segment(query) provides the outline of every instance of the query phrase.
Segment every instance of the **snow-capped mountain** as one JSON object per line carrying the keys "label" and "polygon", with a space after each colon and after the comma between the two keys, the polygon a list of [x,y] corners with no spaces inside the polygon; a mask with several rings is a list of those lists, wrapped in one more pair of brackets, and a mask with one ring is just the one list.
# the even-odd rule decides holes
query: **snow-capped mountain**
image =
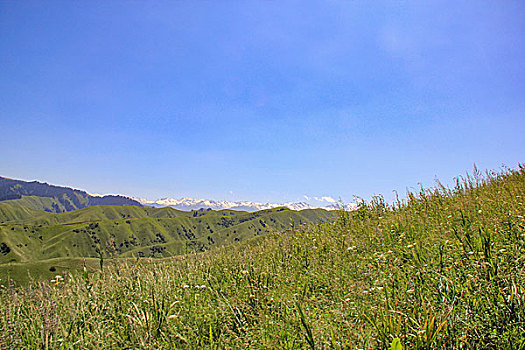
{"label": "snow-capped mountain", "polygon": [[255,211],[285,206],[292,210],[314,209],[321,208],[331,210],[338,209],[332,205],[325,207],[313,206],[305,202],[291,202],[282,204],[270,203],[260,203],[248,201],[230,202],[232,201],[219,201],[202,199],[186,198],[177,199],[169,198],[165,198],[157,200],[150,200],[139,198],[132,198],[144,205],[155,207],[164,207],[168,206],[180,210],[187,211],[211,208],[213,210],[218,210],[227,209],[252,212]]}

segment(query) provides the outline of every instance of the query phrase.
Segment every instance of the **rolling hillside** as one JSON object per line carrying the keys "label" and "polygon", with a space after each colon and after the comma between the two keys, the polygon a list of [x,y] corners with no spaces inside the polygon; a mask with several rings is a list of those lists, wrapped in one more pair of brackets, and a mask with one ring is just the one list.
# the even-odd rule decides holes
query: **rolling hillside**
{"label": "rolling hillside", "polygon": [[151,208],[131,206],[95,206],[65,213],[48,213],[20,206],[0,203],[0,244],[3,248],[0,255],[0,264],[31,262],[55,258],[85,258],[146,257],[156,258],[173,256],[190,252],[201,252],[217,246],[222,246],[265,234],[284,230],[294,226],[319,223],[336,218],[336,213],[319,209],[296,212],[285,208],[278,208],[251,213],[226,210],[219,211],[203,210],[185,212],[170,208]]}
{"label": "rolling hillside", "polygon": [[[183,211],[168,207],[158,208],[144,207],[134,200],[120,196],[94,197],[83,191],[37,182],[27,182],[0,177],[0,278],[8,277],[20,280],[27,279],[27,271],[37,276],[54,272],[56,266],[79,267],[79,259],[130,258],[134,257],[163,258],[193,252],[202,252],[214,247],[227,245],[272,232],[277,232],[304,224],[315,224],[335,219],[336,213],[320,209],[293,211],[283,207],[254,212],[202,209],[190,211]],[[42,268],[48,261],[54,261],[49,272]]]}

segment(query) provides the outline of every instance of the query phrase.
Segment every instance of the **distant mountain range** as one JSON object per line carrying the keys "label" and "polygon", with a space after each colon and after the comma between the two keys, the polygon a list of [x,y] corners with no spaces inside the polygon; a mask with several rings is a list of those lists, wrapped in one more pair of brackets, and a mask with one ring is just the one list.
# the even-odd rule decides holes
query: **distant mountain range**
{"label": "distant mountain range", "polygon": [[[147,206],[156,208],[171,207],[178,210],[189,211],[202,209],[223,210],[231,210],[253,212],[281,207],[297,211],[308,209],[320,209],[331,210],[340,209],[338,205],[331,204],[327,206],[315,206],[305,202],[271,203],[263,203],[248,201],[220,201],[204,199],[184,198],[179,199],[167,198],[156,200],[150,200],[119,195],[108,195],[90,194],[81,190],[34,181],[30,182],[0,177],[0,202],[8,204],[19,205],[38,210],[57,213],[62,213],[97,205],[140,206]],[[353,209],[353,204],[349,204],[346,209]]]}
{"label": "distant mountain range", "polygon": [[94,196],[88,194],[87,192],[66,187],[52,185],[35,181],[30,182],[0,177],[0,201],[7,204],[18,205],[24,206],[33,209],[57,213],[67,212],[92,206],[99,205],[113,205],[124,206],[128,205],[137,206],[142,206],[140,203],[130,198],[118,195]]}
{"label": "distant mountain range", "polygon": [[222,210],[226,209],[231,210],[245,211],[252,212],[280,207],[286,207],[292,210],[316,209],[323,208],[321,209],[332,210],[337,209],[337,206],[332,205],[325,207],[313,206],[304,202],[290,202],[282,204],[272,203],[262,203],[247,201],[240,201],[236,202],[226,201],[219,201],[203,199],[185,198],[177,199],[169,198],[165,198],[157,200],[149,200],[138,198],[132,198],[143,205],[159,208],[160,207],[171,207],[180,210],[187,211],[203,209]]}

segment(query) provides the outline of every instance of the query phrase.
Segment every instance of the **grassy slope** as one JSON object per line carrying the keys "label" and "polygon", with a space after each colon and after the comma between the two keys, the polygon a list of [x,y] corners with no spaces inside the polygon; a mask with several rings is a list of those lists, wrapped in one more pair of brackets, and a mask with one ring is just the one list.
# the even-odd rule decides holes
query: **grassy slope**
{"label": "grassy slope", "polygon": [[484,180],[468,178],[450,190],[442,188],[410,195],[408,203],[393,207],[386,206],[380,197],[352,212],[341,213],[338,222],[256,237],[232,246],[158,262],[144,263],[131,260],[92,274],[66,276],[66,280],[40,284],[36,283],[22,289],[6,289],[0,296],[0,313],[1,343],[28,348],[66,348],[72,345],[84,348],[232,348],[301,349],[326,348],[345,349],[390,347],[396,340],[409,349],[519,349],[525,347],[525,206],[525,168],[500,175],[491,174]]}
{"label": "grassy slope", "polygon": [[[76,200],[78,204],[71,200],[67,196],[63,196],[60,201],[58,198],[54,197],[28,196],[24,195],[21,198],[1,201],[0,203],[16,206],[20,206],[52,213],[65,213],[80,210],[80,208],[95,206],[92,202],[101,201],[109,201],[113,200],[109,196],[105,198],[93,197],[81,198],[80,195],[76,195]],[[136,206],[137,208],[141,207]]]}
{"label": "grassy slope", "polygon": [[6,204],[5,202],[0,202],[0,224],[10,222],[14,222],[28,220],[32,219],[36,217],[41,216],[46,214],[45,212],[27,207]]}
{"label": "grassy slope", "polygon": [[66,207],[55,198],[51,197],[27,196],[22,196],[22,198],[2,201],[2,203],[10,205],[27,207],[35,210],[39,210],[49,212],[55,212],[57,211],[62,212],[66,211]]}

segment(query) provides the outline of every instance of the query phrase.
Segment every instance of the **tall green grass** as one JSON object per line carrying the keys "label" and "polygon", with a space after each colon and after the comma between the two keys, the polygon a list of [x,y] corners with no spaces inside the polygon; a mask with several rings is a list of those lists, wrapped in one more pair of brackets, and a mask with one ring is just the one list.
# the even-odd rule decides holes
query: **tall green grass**
{"label": "tall green grass", "polygon": [[459,179],[453,189],[441,186],[408,194],[408,200],[389,205],[380,196],[350,212],[342,211],[336,222],[315,226],[308,225],[200,254],[186,255],[173,260],[157,262],[128,261],[105,265],[101,272],[59,275],[50,281],[30,283],[26,288],[14,288],[5,280],[0,295],[0,348],[63,349],[152,349],[193,348],[218,349],[361,349],[376,348],[401,349],[525,349],[525,206],[525,168],[521,166],[516,170],[508,169],[500,173],[473,174]]}

